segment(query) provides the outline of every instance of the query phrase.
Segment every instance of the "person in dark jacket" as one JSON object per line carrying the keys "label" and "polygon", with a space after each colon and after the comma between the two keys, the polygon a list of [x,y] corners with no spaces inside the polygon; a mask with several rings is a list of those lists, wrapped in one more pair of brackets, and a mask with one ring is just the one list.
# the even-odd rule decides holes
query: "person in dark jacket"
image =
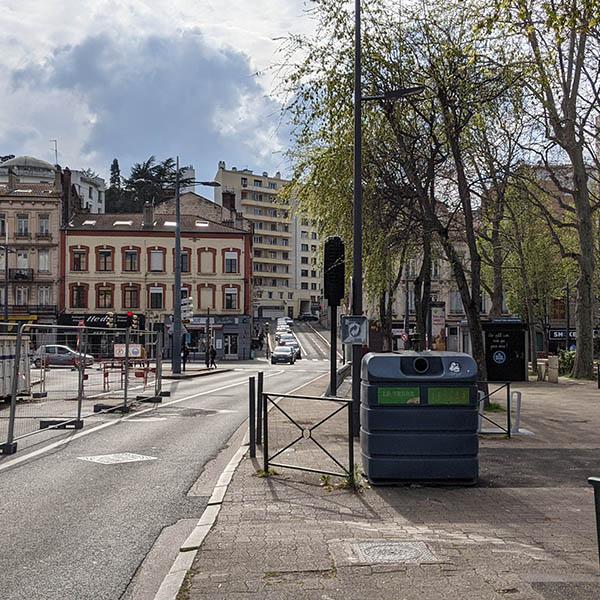
{"label": "person in dark jacket", "polygon": [[184,342],[182,350],[182,368],[185,373],[188,358],[190,351],[190,349],[188,345]]}
{"label": "person in dark jacket", "polygon": [[215,362],[216,356],[216,352],[215,348],[211,344],[210,349],[210,368],[215,367],[213,368],[217,369],[217,366]]}

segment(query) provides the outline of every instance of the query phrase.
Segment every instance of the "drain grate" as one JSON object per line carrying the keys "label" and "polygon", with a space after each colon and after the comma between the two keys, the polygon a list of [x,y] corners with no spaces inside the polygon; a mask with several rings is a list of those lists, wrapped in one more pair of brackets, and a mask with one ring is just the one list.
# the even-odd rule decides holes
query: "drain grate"
{"label": "drain grate", "polygon": [[156,460],[158,458],[132,453],[120,453],[114,454],[78,457],[79,460],[109,465],[115,464],[135,462]]}
{"label": "drain grate", "polygon": [[437,562],[436,558],[424,542],[360,542],[353,545],[358,556],[361,561],[369,564],[384,563],[408,563],[415,564]]}

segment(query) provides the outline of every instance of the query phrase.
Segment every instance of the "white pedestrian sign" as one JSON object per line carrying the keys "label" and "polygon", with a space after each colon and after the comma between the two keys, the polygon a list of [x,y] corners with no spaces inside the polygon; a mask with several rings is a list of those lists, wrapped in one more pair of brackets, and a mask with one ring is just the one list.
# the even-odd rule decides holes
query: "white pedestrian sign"
{"label": "white pedestrian sign", "polygon": [[364,316],[343,316],[341,321],[342,335],[342,341],[345,344],[360,345],[366,345],[368,341],[368,319]]}

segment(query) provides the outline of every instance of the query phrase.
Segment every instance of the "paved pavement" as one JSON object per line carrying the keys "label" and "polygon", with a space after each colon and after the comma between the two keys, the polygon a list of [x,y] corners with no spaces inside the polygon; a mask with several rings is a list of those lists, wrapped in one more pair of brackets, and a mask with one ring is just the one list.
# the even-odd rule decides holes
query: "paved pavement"
{"label": "paved pavement", "polygon": [[247,415],[247,377],[259,369],[265,371],[265,386],[285,393],[324,375],[327,366],[302,360],[294,365],[272,366],[263,360],[227,364],[235,370],[196,379],[167,382],[162,389],[170,389],[172,396],[156,406],[141,405],[129,415],[96,415],[86,420],[85,428],[79,432],[56,432],[28,438],[30,446],[21,445],[17,455],[0,458],[0,540],[0,596],[12,600],[110,600],[130,598],[141,599],[152,598],[170,567],[179,546],[187,537],[205,507],[212,488],[203,478]]}
{"label": "paved pavement", "polygon": [[[256,476],[262,461],[245,458],[234,475],[217,521],[201,547],[178,599],[299,599],[348,600],[356,598],[490,600],[590,600],[600,598],[600,583],[592,491],[586,483],[587,476],[600,474],[600,392],[593,383],[562,382],[558,385],[534,383],[517,386],[523,393],[522,426],[535,435],[484,437],[481,441],[481,481],[476,487],[362,487],[358,493],[343,488],[341,478],[322,479],[316,475],[276,467],[277,474],[264,478]],[[340,413],[319,427],[318,441],[342,462],[346,459],[345,422]],[[298,465],[336,467],[310,440],[302,440],[278,456],[280,461]],[[273,408],[269,418],[270,455],[290,442],[299,432],[283,412]],[[322,402],[284,403],[281,408],[304,427],[322,419],[330,408]],[[492,413],[493,420],[504,419],[503,413]]]}

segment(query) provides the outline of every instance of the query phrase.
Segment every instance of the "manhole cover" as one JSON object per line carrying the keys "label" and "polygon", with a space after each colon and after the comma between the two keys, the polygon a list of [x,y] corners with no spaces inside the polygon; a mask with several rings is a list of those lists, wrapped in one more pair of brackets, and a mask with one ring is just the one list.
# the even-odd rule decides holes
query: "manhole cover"
{"label": "manhole cover", "polygon": [[78,459],[86,461],[109,465],[114,464],[134,462],[156,460],[156,457],[141,455],[133,453],[120,453],[116,454],[112,454],[92,456],[82,457],[78,457]]}
{"label": "manhole cover", "polygon": [[428,562],[436,562],[436,558],[424,542],[360,542],[355,545],[356,552],[362,562],[369,563],[411,563],[416,564]]}

